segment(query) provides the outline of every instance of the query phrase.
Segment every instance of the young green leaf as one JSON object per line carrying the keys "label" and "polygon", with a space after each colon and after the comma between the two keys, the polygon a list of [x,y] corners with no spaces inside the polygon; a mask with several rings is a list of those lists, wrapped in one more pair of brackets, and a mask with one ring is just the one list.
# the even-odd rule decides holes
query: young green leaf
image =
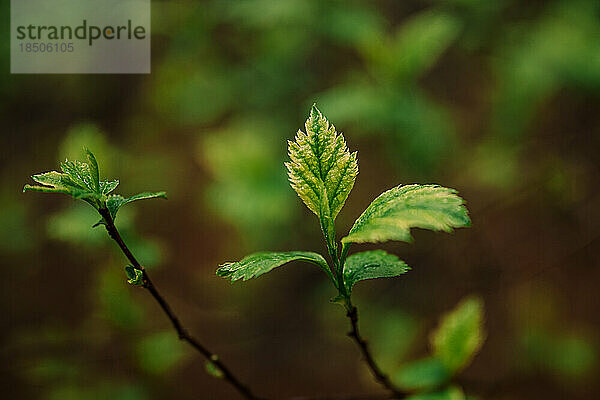
{"label": "young green leaf", "polygon": [[43,186],[25,185],[23,191],[34,191],[48,193],[61,193],[73,196],[75,198],[84,200],[96,207],[101,201],[100,184],[99,179],[98,166],[95,158],[91,152],[86,149],[86,152],[89,164],[76,161],[65,160],[61,165],[62,172],[53,171],[45,173],[33,175],[32,179]]}
{"label": "young green leaf", "polygon": [[344,281],[348,294],[350,294],[355,283],[362,280],[387,277],[394,277],[406,273],[410,268],[407,264],[396,256],[388,253],[382,250],[373,250],[354,254],[348,257],[344,266]]}
{"label": "young green leaf", "polygon": [[435,355],[454,373],[465,367],[480,348],[484,342],[485,336],[483,325],[483,302],[478,298],[474,297],[470,297],[460,302],[460,303],[455,309],[443,317],[437,330],[433,332],[430,338],[431,344]]}
{"label": "young green leaf", "polygon": [[113,221],[116,217],[117,212],[121,206],[125,204],[126,200],[123,196],[116,194],[112,195],[110,195],[107,199],[106,203],[107,209],[108,209],[110,214],[113,219]]}
{"label": "young green leaf", "polygon": [[119,180],[113,180],[111,181],[101,181],[100,184],[100,190],[102,194],[107,195],[111,192],[116,189],[116,188],[119,184]]}
{"label": "young green leaf", "polygon": [[[126,198],[119,195],[106,196],[119,186],[119,180],[100,181],[99,167],[96,159],[92,152],[86,149],[87,163],[65,160],[61,165],[62,172],[53,171],[32,176],[32,179],[41,185],[25,185],[23,191],[33,191],[49,193],[61,193],[70,195],[77,199],[83,199],[99,210],[105,207],[109,209],[111,215],[114,219],[119,208],[125,204],[138,200],[158,197],[166,198],[166,192],[145,192]],[[100,221],[96,226],[104,222]]]}
{"label": "young green leaf", "polygon": [[89,165],[85,163],[76,160],[74,161],[65,160],[61,165],[62,171],[70,177],[72,181],[80,187],[94,193],[98,193],[94,178],[92,175],[91,169]]}
{"label": "young green leaf", "polygon": [[162,191],[160,192],[152,192],[154,193],[146,192],[140,193],[136,195],[126,198],[120,195],[110,195],[106,201],[106,205],[109,211],[112,218],[115,219],[117,212],[122,206],[131,202],[144,199],[159,198],[167,198],[166,192]]}
{"label": "young green leaf", "polygon": [[220,265],[216,272],[218,276],[227,277],[234,281],[241,279],[246,280],[259,276],[270,271],[275,268],[290,262],[298,260],[305,261],[312,263],[318,266],[335,282],[335,281],[325,259],[318,253],[302,251],[291,251],[289,252],[263,252],[252,254],[237,262],[230,262]]}
{"label": "young green leaf", "polygon": [[90,150],[86,148],[86,155],[88,162],[89,170],[92,181],[93,188],[96,193],[100,193],[99,167],[96,159],[94,155]]}
{"label": "young green leaf", "polygon": [[130,284],[138,286],[143,284],[143,273],[141,270],[137,269],[130,265],[125,266],[125,270],[128,280],[126,281]]}
{"label": "young green leaf", "polygon": [[[290,160],[286,165],[291,185],[308,208],[316,214],[320,219],[326,218],[331,222],[326,222],[327,227],[333,222],[343,206],[354,184],[358,169],[356,152],[350,154],[342,134],[336,132],[334,125],[329,123],[314,104],[305,125],[306,133],[299,130],[294,141],[288,141],[288,148]],[[325,204],[329,210],[325,212]],[[323,230],[331,230],[327,228]]]}
{"label": "young green leaf", "polygon": [[31,176],[33,180],[42,185],[25,185],[22,192],[33,191],[47,193],[60,193],[70,195],[77,199],[82,199],[92,203],[100,197],[96,193],[75,183],[68,174],[55,171],[44,173]]}
{"label": "young green leaf", "polygon": [[440,231],[451,232],[453,228],[470,226],[470,220],[463,199],[457,195],[455,190],[435,185],[414,185],[398,186],[383,193],[373,201],[356,221],[347,236],[342,239],[342,243],[381,242],[391,240],[411,241],[410,228],[414,227]]}

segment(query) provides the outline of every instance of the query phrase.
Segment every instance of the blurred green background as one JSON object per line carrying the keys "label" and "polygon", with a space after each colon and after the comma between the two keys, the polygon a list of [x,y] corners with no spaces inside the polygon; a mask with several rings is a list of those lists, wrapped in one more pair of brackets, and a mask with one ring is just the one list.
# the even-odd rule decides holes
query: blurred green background
{"label": "blurred green background", "polygon": [[[417,0],[393,1],[246,0],[242,1],[152,1],[152,73],[148,75],[9,75],[8,39],[2,41],[0,86],[1,106],[0,235],[1,397],[13,399],[104,399],[123,400],[236,398],[231,388],[206,374],[203,360],[176,339],[169,323],[148,294],[125,284],[124,259],[102,229],[89,229],[98,219],[91,208],[62,196],[20,193],[30,174],[57,168],[60,159],[81,157],[83,145],[96,152],[103,177],[121,179],[120,193],[127,195],[147,190],[167,190],[170,200],[140,202],[122,209],[117,225],[188,327],[261,394],[280,397],[324,393],[380,393],[347,336],[347,322],[340,307],[327,302],[334,293],[317,268],[295,263],[251,282],[233,286],[213,274],[218,263],[236,260],[255,250],[324,250],[317,222],[285,181],[286,143],[302,125],[313,101],[345,135],[351,150],[359,150],[360,171],[355,188],[337,221],[342,234],[377,194],[400,183],[438,183],[458,189],[468,202],[474,227],[450,235],[416,231],[414,244],[390,243],[384,247],[407,261],[414,269],[399,279],[364,282],[354,290],[364,332],[384,366],[391,370],[427,354],[427,335],[440,317],[467,294],[480,294],[485,301],[488,338],[482,350],[462,376],[467,393],[484,392],[489,399],[591,399],[600,392],[598,354],[600,320],[598,239],[600,232],[600,2],[572,0],[538,1]],[[3,2],[1,25],[8,38],[9,4]]]}

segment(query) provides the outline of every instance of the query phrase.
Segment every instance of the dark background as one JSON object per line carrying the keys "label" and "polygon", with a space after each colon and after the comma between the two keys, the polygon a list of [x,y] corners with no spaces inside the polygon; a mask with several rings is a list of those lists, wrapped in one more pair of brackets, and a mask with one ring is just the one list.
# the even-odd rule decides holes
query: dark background
{"label": "dark background", "polygon": [[[123,269],[126,261],[101,228],[89,228],[98,218],[90,207],[61,196],[20,193],[30,174],[57,168],[60,159],[81,157],[84,145],[96,152],[103,176],[122,180],[117,192],[128,195],[147,190],[167,190],[169,201],[151,200],[124,207],[116,223],[186,325],[262,395],[283,397],[304,394],[380,392],[345,333],[348,327],[342,308],[327,302],[335,293],[316,268],[296,262],[250,282],[232,285],[214,275],[216,266],[258,250],[324,250],[317,222],[285,181],[286,143],[303,124],[313,101],[346,137],[350,149],[359,151],[360,172],[355,187],[337,222],[341,235],[377,194],[400,183],[437,183],[456,188],[468,202],[474,226],[451,235],[416,230],[414,244],[390,243],[383,247],[405,259],[414,269],[401,278],[363,282],[354,290],[364,333],[389,372],[428,353],[427,336],[440,317],[466,295],[479,294],[485,300],[487,341],[471,366],[461,375],[468,393],[484,387],[490,399],[589,399],[598,394],[598,346],[600,321],[598,243],[600,231],[600,3],[593,1],[383,1],[253,0],[249,1],[154,1],[152,7],[152,71],[151,75],[9,75],[8,39],[2,42],[1,107],[0,268],[0,391],[4,399],[110,399],[118,400],[236,398],[230,386],[205,374],[203,360],[176,339],[167,320],[146,292],[126,285]],[[3,4],[3,30],[8,38],[9,4]]]}

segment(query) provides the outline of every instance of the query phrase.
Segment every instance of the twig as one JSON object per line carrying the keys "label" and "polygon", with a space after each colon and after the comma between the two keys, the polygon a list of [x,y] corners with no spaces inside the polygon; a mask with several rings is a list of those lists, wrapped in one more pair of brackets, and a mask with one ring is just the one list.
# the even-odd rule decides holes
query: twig
{"label": "twig", "polygon": [[[172,310],[169,304],[154,285],[145,269],[138,261],[124,242],[115,225],[112,217],[107,209],[100,209],[99,211],[104,220],[106,229],[109,235],[117,244],[134,268],[142,272],[143,287],[149,291],[169,319],[180,339],[187,342],[222,372],[223,378],[230,384],[245,398],[249,400],[265,400],[254,395],[250,389],[240,381],[218,357],[204,346],[184,328],[176,315]],[[356,307],[352,306],[347,315],[351,322],[352,329],[348,334],[358,345],[364,358],[377,381],[392,393],[388,395],[348,395],[313,397],[293,397],[292,400],[371,400],[402,399],[406,398],[408,394],[395,387],[391,382],[386,374],[382,372],[374,360],[368,348],[367,343],[360,335],[358,325],[358,315]]]}
{"label": "twig", "polygon": [[137,260],[126,245],[120,235],[115,225],[112,217],[107,209],[100,209],[99,211],[104,220],[106,229],[110,237],[115,241],[134,268],[142,272],[143,287],[149,291],[171,322],[179,337],[179,339],[188,343],[214,365],[223,375],[223,379],[235,388],[245,399],[252,400],[263,400],[254,395],[251,390],[238,379],[224,363],[220,360],[218,356],[210,351],[195,338],[184,328],[176,315],[172,310],[169,304],[154,285],[145,269]]}
{"label": "twig", "polygon": [[347,315],[351,323],[351,330],[347,335],[352,338],[359,347],[363,357],[377,382],[390,391],[394,399],[405,399],[409,394],[396,387],[390,380],[387,374],[383,373],[375,361],[370,351],[366,340],[361,337],[358,325],[358,316],[357,307],[350,305]]}

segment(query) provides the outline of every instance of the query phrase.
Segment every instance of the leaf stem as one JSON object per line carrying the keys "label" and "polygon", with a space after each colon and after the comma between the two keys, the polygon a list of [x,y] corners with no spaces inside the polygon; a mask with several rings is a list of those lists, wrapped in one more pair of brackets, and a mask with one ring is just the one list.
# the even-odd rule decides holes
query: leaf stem
{"label": "leaf stem", "polygon": [[330,241],[326,231],[323,227],[328,250],[333,262],[336,277],[338,281],[338,290],[341,296],[344,300],[344,305],[346,309],[348,317],[351,323],[351,330],[348,334],[355,342],[358,346],[364,359],[372,373],[376,381],[386,388],[391,393],[394,398],[401,399],[406,398],[409,394],[393,385],[388,376],[379,367],[369,349],[366,340],[361,337],[358,325],[358,312],[356,307],[352,305],[350,294],[346,288],[344,280],[343,269],[348,254],[349,244],[343,244],[339,255],[334,239]]}
{"label": "leaf stem", "polygon": [[108,209],[100,207],[99,212],[103,218],[105,223],[105,227],[110,237],[115,241],[134,268],[142,272],[143,287],[148,290],[166,315],[179,336],[179,339],[188,343],[223,373],[223,379],[236,389],[243,398],[250,400],[261,400],[261,398],[255,396],[249,388],[241,382],[221,360],[217,355],[212,352],[198,341],[197,339],[190,335],[171,308],[169,304],[154,285],[145,269],[138,261],[124,242],[116,227]]}
{"label": "leaf stem", "polygon": [[391,382],[387,374],[382,371],[375,361],[371,353],[367,342],[360,334],[358,323],[358,312],[356,307],[351,304],[348,299],[347,310],[347,317],[349,318],[351,325],[351,331],[347,333],[349,337],[353,339],[358,346],[364,359],[372,373],[376,381],[392,393],[394,399],[403,399],[408,397],[408,394],[397,387]]}

